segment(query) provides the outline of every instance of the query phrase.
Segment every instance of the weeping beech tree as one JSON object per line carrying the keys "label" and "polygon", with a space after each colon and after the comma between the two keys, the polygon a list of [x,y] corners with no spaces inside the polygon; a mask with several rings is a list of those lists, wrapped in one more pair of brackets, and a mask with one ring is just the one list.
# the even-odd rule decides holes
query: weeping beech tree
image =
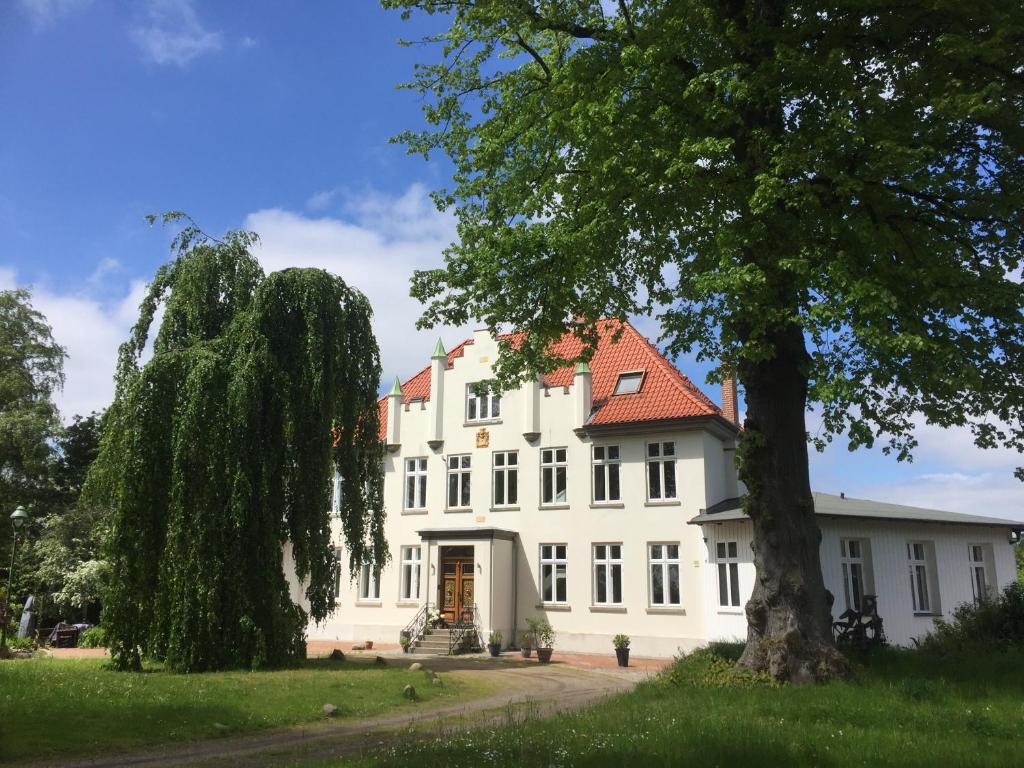
{"label": "weeping beech tree", "polygon": [[747,413],[738,453],[754,535],[755,587],[747,606],[748,640],[741,664],[787,679],[825,678],[845,668],[832,642],[808,469],[806,411],[810,403],[822,416],[821,442],[845,433],[852,448],[879,442],[905,459],[914,446],[914,420],[971,429],[980,445],[1024,447],[1024,295],[1020,282],[1024,216],[1024,5],[1003,0],[814,0],[384,0],[384,6],[433,14],[439,33],[422,41],[437,58],[418,67],[412,86],[423,94],[428,127],[401,137],[415,153],[444,152],[454,162],[454,185],[435,194],[438,207],[455,209],[460,241],[449,248],[445,267],[416,274],[412,293],[429,304],[421,323],[483,321],[494,331],[506,325],[528,333],[521,347],[505,349],[495,375],[504,385],[557,364],[548,354],[549,344],[568,328],[592,345],[598,318],[658,313],[668,350],[725,362],[716,373],[736,372],[745,392]]}
{"label": "weeping beech tree", "polygon": [[[303,656],[307,613],[291,600],[281,555],[287,541],[313,619],[322,620],[332,606],[336,564],[330,546],[330,481],[336,467],[345,479],[341,521],[353,568],[367,558],[385,562],[377,401],[381,368],[367,299],[336,276],[318,269],[288,269],[265,276],[250,250],[256,235],[231,231],[221,242],[205,235],[190,223],[173,242],[174,259],[159,269],[141,305],[139,320],[120,351],[115,393],[99,455],[86,482],[86,497],[112,507],[111,531],[106,546],[112,572],[103,615],[115,666],[138,669],[143,656],[159,659],[178,672],[283,665]],[[160,305],[164,310],[148,363],[139,364]],[[165,220],[178,221],[182,214],[167,214]]]}

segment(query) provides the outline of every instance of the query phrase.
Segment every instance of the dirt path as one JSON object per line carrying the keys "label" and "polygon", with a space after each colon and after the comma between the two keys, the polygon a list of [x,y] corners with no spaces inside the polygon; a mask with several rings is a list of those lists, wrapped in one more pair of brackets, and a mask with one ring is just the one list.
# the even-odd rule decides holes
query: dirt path
{"label": "dirt path", "polygon": [[327,721],[260,733],[72,762],[65,758],[58,762],[38,765],[59,765],[71,768],[114,768],[118,766],[145,766],[149,768],[190,765],[274,766],[291,765],[304,761],[357,755],[415,737],[415,731],[462,730],[507,721],[511,708],[522,704],[538,717],[580,708],[631,688],[648,674],[641,671],[583,669],[567,665],[486,665],[454,659],[434,658],[424,664],[446,676],[470,675],[477,679],[482,677],[493,683],[498,692],[479,699],[424,707],[418,711],[389,714],[356,721]]}

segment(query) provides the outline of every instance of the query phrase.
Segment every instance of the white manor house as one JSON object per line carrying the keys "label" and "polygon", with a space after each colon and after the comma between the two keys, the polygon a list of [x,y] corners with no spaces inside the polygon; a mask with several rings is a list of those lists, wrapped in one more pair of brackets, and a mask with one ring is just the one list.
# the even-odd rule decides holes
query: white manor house
{"label": "white manor house", "polygon": [[[744,606],[754,583],[750,522],[742,513],[734,456],[738,432],[735,385],[727,381],[719,408],[628,323],[617,342],[606,326],[591,364],[563,369],[501,396],[480,394],[474,385],[490,378],[498,343],[483,331],[446,353],[440,342],[428,366],[381,400],[386,533],[393,559],[380,571],[369,564],[349,575],[340,545],[336,551],[343,568],[336,610],[323,624],[308,626],[309,639],[395,643],[404,629],[416,635],[427,611],[439,610],[450,621],[471,623],[485,642],[490,631],[501,631],[504,646],[515,645],[529,619],[544,614],[557,633],[558,650],[610,654],[614,634],[629,634],[637,656],[669,656],[713,640],[745,638]],[[822,534],[821,557],[825,583],[834,596],[833,616],[862,607],[864,595],[875,595],[888,641],[905,645],[961,603],[988,595],[1012,582],[1016,574],[1012,544],[1023,524],[1013,521],[814,494]],[[579,341],[567,336],[558,352],[566,358],[579,351]]]}

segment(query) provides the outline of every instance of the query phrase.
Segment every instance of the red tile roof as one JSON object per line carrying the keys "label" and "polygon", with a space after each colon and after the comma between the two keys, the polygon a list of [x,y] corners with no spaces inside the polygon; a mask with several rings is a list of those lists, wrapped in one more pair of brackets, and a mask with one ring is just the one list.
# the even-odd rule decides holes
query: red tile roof
{"label": "red tile roof", "polygon": [[[607,425],[657,421],[722,415],[721,410],[628,322],[622,324],[622,333],[617,342],[613,339],[619,321],[602,321],[596,350],[589,364],[592,374],[593,409],[588,425]],[[429,365],[402,384],[405,404],[417,399],[430,400],[430,369]],[[644,376],[640,390],[635,394],[612,395],[620,373],[643,370]],[[584,343],[568,333],[553,348],[553,353],[562,359],[573,359],[579,355]],[[547,387],[570,387],[574,380],[574,366],[564,366],[543,377]],[[448,368],[452,367],[473,340],[466,340],[448,352]],[[385,396],[380,400],[381,438],[386,434],[387,400]],[[506,336],[510,340],[515,343],[515,336]]]}

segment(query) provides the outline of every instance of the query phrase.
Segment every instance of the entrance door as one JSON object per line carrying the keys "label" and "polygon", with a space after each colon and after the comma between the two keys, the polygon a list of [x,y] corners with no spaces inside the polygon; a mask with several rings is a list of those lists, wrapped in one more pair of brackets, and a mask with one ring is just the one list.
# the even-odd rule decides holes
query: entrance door
{"label": "entrance door", "polygon": [[474,562],[472,557],[458,556],[442,556],[441,611],[448,623],[473,621],[474,589]]}

